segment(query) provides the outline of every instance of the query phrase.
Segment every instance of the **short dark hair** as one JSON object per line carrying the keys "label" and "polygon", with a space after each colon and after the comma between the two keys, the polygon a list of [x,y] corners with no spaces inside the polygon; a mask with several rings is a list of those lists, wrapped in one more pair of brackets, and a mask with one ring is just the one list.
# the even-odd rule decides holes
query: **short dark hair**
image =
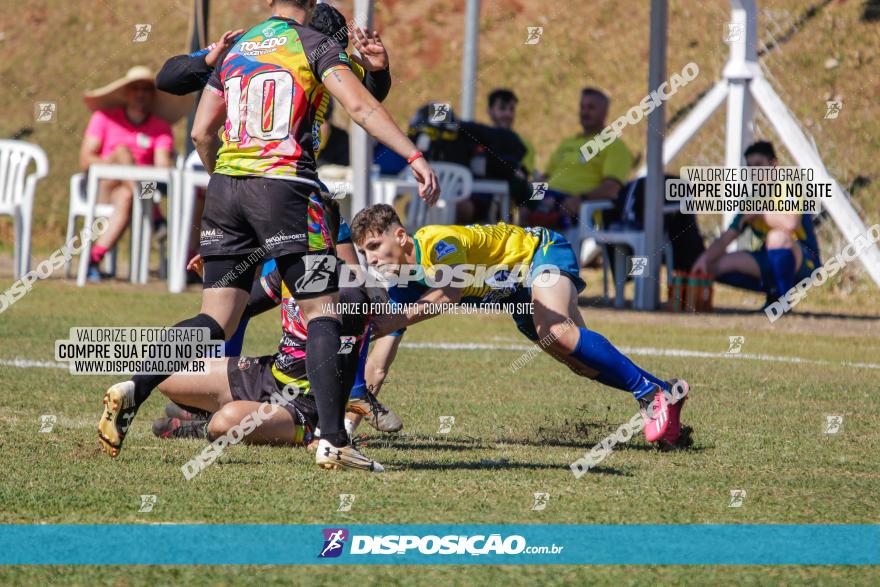
{"label": "short dark hair", "polygon": [[764,155],[769,160],[775,160],[777,159],[774,147],[770,141],[756,141],[745,150],[744,157],[747,157],[754,154]]}
{"label": "short dark hair", "polygon": [[348,46],[348,30],[346,18],[337,9],[330,5],[325,3],[321,3],[316,6],[314,13],[310,22],[309,27],[331,38],[345,48]]}
{"label": "short dark hair", "polygon": [[310,0],[274,0],[274,2],[278,2],[288,4],[292,4],[299,8],[303,9],[308,7]]}
{"label": "short dark hair", "polygon": [[595,96],[601,98],[607,106],[610,102],[609,97],[603,92],[597,88],[593,87],[584,87],[581,92],[581,97],[588,96]]}
{"label": "short dark hair", "polygon": [[370,234],[381,234],[394,224],[403,225],[394,208],[387,204],[376,204],[360,211],[352,220],[350,227],[352,237],[352,241],[356,244],[362,243]]}
{"label": "short dark hair", "polygon": [[488,97],[488,107],[492,108],[496,102],[501,102],[505,104],[513,102],[513,103],[517,103],[518,99],[513,91],[503,88],[492,90]]}

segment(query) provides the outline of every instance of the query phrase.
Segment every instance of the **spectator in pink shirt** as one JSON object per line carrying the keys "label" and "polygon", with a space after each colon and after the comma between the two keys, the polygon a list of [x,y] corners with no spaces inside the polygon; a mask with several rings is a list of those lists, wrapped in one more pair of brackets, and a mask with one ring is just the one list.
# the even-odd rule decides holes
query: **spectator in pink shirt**
{"label": "spectator in pink shirt", "polygon": [[[87,172],[90,165],[97,163],[167,167],[172,166],[173,139],[171,125],[188,111],[192,104],[191,98],[173,96],[156,90],[153,73],[145,67],[137,66],[129,70],[126,76],[102,88],[86,94],[85,103],[94,112],[85,132],[80,154],[80,167]],[[102,234],[92,247],[89,280],[99,281],[98,265],[108,249],[113,248],[129,224],[133,197],[140,192],[132,181],[106,180],[100,182],[98,200],[102,203],[112,203],[114,207],[107,231]]]}

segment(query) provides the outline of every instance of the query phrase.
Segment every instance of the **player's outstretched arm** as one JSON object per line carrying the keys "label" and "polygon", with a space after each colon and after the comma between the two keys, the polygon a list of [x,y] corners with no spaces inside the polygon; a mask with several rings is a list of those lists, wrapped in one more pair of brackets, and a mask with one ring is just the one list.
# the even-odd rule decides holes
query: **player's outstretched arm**
{"label": "player's outstretched arm", "polygon": [[212,91],[205,91],[202,96],[195,117],[191,137],[204,167],[211,174],[214,170],[217,154],[221,144],[218,131],[225,121],[226,115],[226,109],[223,97]]}
{"label": "player's outstretched arm", "polygon": [[441,194],[436,176],[424,157],[413,158],[419,154],[418,150],[405,134],[401,131],[388,113],[360,82],[350,70],[335,70],[323,82],[331,94],[343,107],[357,124],[361,126],[372,136],[409,161],[415,177],[419,184],[419,195],[429,205],[433,205]]}
{"label": "player's outstretched arm", "polygon": [[244,28],[234,31],[226,31],[219,40],[208,48],[191,54],[177,55],[167,60],[156,77],[156,85],[159,90],[176,95],[183,95],[202,90],[213,72],[215,66],[244,32]]}
{"label": "player's outstretched arm", "polygon": [[404,312],[373,317],[373,330],[376,338],[429,319],[441,314],[445,308],[460,302],[463,290],[455,284],[451,284],[445,287],[431,289],[415,302],[405,306]]}

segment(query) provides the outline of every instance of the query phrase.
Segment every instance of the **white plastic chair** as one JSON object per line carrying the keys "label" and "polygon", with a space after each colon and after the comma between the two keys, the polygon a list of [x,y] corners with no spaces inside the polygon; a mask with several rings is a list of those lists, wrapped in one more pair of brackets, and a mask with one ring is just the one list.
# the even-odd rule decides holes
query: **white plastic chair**
{"label": "white plastic chair", "polygon": [[[614,266],[615,296],[614,307],[621,308],[625,306],[624,289],[628,275],[626,267],[626,256],[622,247],[630,248],[633,257],[649,257],[645,244],[645,232],[638,230],[608,230],[596,228],[593,220],[594,212],[600,210],[613,209],[614,203],[606,201],[585,202],[581,205],[579,226],[571,230],[572,237],[570,241],[575,251],[581,254],[583,245],[591,239],[602,249],[603,259],[603,296],[606,302],[609,300],[608,274],[612,260],[608,251],[608,245],[615,245]],[[673,249],[668,238],[664,233],[663,242],[663,250],[667,271],[667,282],[671,281],[673,262]],[[635,277],[635,286],[638,293],[644,285],[646,277]],[[678,210],[679,204],[664,205],[664,213]],[[634,299],[642,299],[637,292]],[[583,264],[583,256],[579,254],[579,259]]]}
{"label": "white plastic chair", "polygon": [[[76,228],[77,218],[87,218],[89,214],[89,207],[84,188],[85,174],[81,172],[71,176],[69,189],[70,197],[67,227],[65,243],[69,243],[74,236]],[[112,214],[115,207],[111,204],[96,204],[92,218],[109,218]],[[110,273],[115,275],[117,271],[117,246],[107,252]],[[69,258],[65,264],[65,277],[70,278],[72,262]],[[132,237],[132,258],[136,253],[135,246],[139,240]]]}
{"label": "white plastic chair", "polygon": [[473,177],[470,169],[461,165],[442,162],[432,162],[431,166],[437,176],[441,192],[440,200],[430,209],[416,193],[411,208],[411,219],[407,220],[408,230],[414,230],[429,224],[436,224],[443,225],[454,224],[457,204],[471,196],[473,188]]}
{"label": "white plastic chair", "polygon": [[183,160],[178,158],[178,167],[175,174],[175,186],[170,190],[172,197],[169,207],[169,245],[168,280],[169,292],[180,293],[186,289],[186,269],[187,255],[190,245],[191,228],[194,214],[197,188],[206,187],[211,176],[205,171],[197,152],[193,151]]}
{"label": "white plastic chair", "polygon": [[[145,166],[117,165],[100,163],[91,165],[86,186],[85,224],[90,226],[96,216],[96,212],[99,183],[102,179],[114,179],[137,182],[163,182],[169,184],[169,191],[176,189],[176,174],[174,169]],[[151,249],[152,228],[151,215],[154,200],[158,199],[158,195],[154,194],[153,198],[147,199],[133,198],[130,228],[132,243],[131,272],[130,279],[132,283],[148,283],[149,257]],[[80,257],[76,284],[81,287],[85,286],[92,243],[88,241],[83,243],[83,248]]]}
{"label": "white plastic chair", "polygon": [[[0,215],[8,215],[13,218],[15,235],[14,250],[14,278],[18,279],[30,271],[30,256],[34,198],[36,183],[48,174],[48,161],[45,152],[38,146],[27,142],[11,140],[0,140]],[[36,170],[32,174],[26,174],[31,162],[35,162]]]}

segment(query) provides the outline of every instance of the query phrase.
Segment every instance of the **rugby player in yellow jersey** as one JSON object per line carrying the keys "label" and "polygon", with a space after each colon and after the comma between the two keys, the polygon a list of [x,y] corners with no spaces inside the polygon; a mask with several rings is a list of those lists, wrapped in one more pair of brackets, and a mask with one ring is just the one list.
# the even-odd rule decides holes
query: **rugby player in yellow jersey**
{"label": "rugby player in yellow jersey", "polygon": [[544,350],[578,374],[631,393],[639,403],[645,423],[645,438],[650,441],[674,446],[681,437],[680,413],[689,387],[683,380],[664,381],[638,367],[601,335],[587,328],[577,306],[577,295],[585,287],[574,252],[564,236],[544,228],[524,228],[507,224],[456,226],[425,226],[412,235],[407,235],[393,207],[379,203],[359,212],[351,223],[352,239],[370,266],[397,282],[389,291],[390,299],[404,305],[401,312],[377,318],[372,328],[377,336],[393,332],[437,315],[444,304],[510,302],[533,302],[533,314],[513,314],[514,319],[520,331]]}

